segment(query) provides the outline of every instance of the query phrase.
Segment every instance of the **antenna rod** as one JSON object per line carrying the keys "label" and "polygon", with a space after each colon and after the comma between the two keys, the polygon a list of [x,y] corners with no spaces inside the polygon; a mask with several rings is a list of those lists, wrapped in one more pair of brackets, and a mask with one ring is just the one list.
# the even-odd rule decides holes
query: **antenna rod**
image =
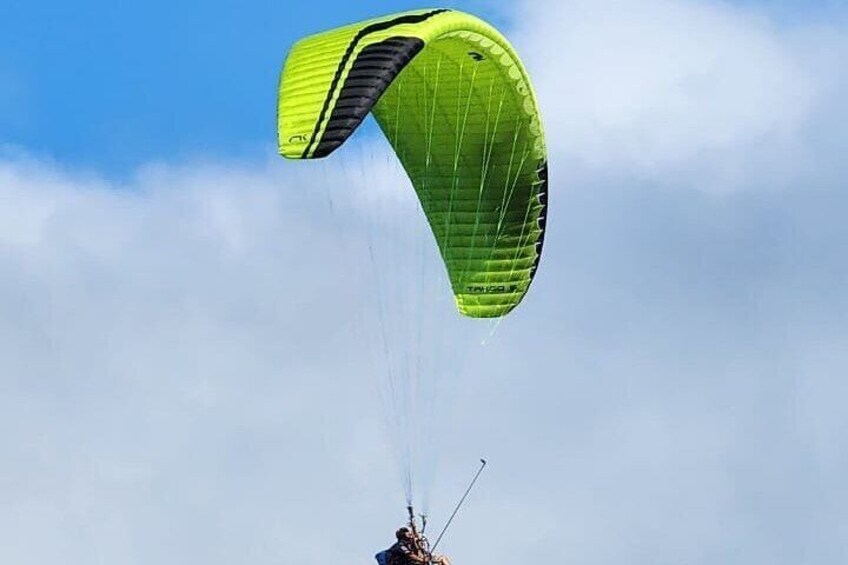
{"label": "antenna rod", "polygon": [[454,518],[470,492],[474,486],[477,480],[487,464],[486,459],[480,459],[481,465],[465,492],[456,506],[444,527],[432,547],[431,552],[435,550],[443,536],[451,524]]}

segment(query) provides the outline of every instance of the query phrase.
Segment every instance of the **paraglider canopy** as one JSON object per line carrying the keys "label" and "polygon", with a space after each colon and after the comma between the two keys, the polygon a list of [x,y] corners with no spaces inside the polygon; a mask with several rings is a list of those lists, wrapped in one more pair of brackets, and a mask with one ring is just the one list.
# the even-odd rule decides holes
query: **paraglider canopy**
{"label": "paraglider canopy", "polygon": [[458,309],[464,315],[477,318],[498,318],[512,311],[524,297],[538,268],[544,239],[547,204],[547,164],[545,142],[536,100],[526,71],[511,45],[496,29],[472,15],[445,9],[412,11],[354,24],[305,38],[291,49],[281,78],[278,105],[279,152],[287,158],[308,159],[328,156],[348,139],[369,113],[373,114],[413,184],[447,270]]}

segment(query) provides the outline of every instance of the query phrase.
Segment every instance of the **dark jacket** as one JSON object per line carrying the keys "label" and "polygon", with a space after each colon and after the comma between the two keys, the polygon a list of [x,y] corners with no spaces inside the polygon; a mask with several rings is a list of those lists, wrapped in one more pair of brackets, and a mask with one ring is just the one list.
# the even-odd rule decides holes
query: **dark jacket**
{"label": "dark jacket", "polygon": [[387,550],[387,559],[388,565],[420,565],[409,558],[413,553],[412,549],[398,541]]}

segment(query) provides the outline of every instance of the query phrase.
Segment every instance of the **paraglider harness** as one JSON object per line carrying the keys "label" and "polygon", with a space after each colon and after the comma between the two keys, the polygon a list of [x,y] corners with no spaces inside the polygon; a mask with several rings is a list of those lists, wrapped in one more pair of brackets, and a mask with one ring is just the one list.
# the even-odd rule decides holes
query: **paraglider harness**
{"label": "paraglider harness", "polygon": [[[427,522],[427,517],[423,513],[420,517],[422,526],[419,532],[413,508],[411,505],[407,506],[408,518],[407,526],[412,533],[412,539],[410,543],[409,548],[414,554],[423,557],[425,565],[430,565],[433,560],[432,554],[428,540],[424,534],[426,530]],[[379,565],[397,565],[393,563],[389,563],[390,550],[384,550],[374,556]]]}
{"label": "paraglider harness", "polygon": [[[412,549],[415,553],[424,557],[426,565],[432,565],[433,561],[433,552],[440,542],[470,492],[473,488],[477,480],[487,464],[486,459],[480,459],[481,465],[471,482],[453,511],[447,522],[431,548],[428,540],[424,535],[427,524],[427,516],[424,514],[420,515],[422,526],[420,534],[418,530],[414,512],[412,505],[407,505],[408,519],[408,526],[413,534]],[[395,565],[389,563],[390,550],[384,550],[374,556],[379,565]]]}

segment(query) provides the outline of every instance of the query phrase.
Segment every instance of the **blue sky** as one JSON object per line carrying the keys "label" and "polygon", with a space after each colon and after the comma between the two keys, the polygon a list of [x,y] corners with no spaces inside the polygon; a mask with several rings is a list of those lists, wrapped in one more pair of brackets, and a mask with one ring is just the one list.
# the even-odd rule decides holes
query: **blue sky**
{"label": "blue sky", "polygon": [[[289,45],[303,35],[377,15],[421,7],[414,2],[368,0],[360,2],[308,2],[293,8],[290,2],[148,2],[129,6],[108,2],[13,4],[4,10],[0,31],[0,91],[4,105],[0,118],[2,140],[69,163],[117,172],[153,159],[175,160],[194,154],[249,156],[273,140],[276,130],[272,113],[279,70]],[[476,0],[454,4],[501,24],[504,20],[500,10]]]}
{"label": "blue sky", "polygon": [[[361,298],[374,291],[362,268],[368,214],[405,180],[393,161],[366,135],[321,164],[288,163],[274,155],[275,87],[286,48],[296,37],[339,24],[416,5],[367,1],[285,7],[285,3],[118,6],[17,3],[0,20],[0,562],[29,564],[368,563],[403,518],[403,500],[374,382],[380,380],[365,342],[374,331]],[[535,81],[550,150],[551,204],[545,255],[532,291],[486,347],[474,348],[468,370],[438,398],[438,474],[430,494],[434,522],[443,521],[481,455],[491,464],[443,547],[458,564],[484,562],[789,565],[848,562],[848,323],[848,196],[848,69],[848,18],[840,2],[721,2],[714,0],[481,0],[453,4],[495,21],[515,44]],[[468,336],[450,328],[442,337],[467,342]]]}

